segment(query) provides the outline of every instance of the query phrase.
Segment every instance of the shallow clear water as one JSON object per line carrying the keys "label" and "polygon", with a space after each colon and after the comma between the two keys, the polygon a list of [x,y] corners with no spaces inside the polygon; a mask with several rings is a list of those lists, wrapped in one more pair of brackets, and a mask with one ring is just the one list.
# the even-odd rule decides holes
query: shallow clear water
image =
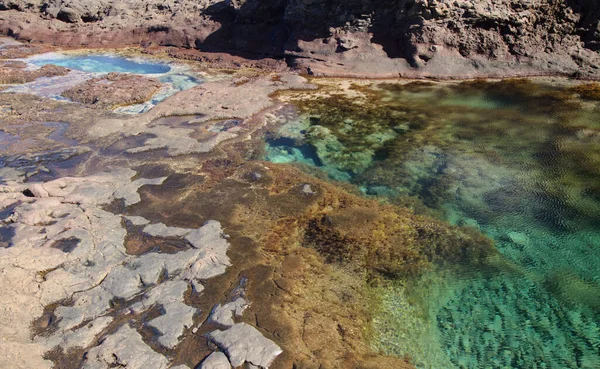
{"label": "shallow clear water", "polygon": [[49,64],[57,65],[76,70],[93,73],[106,73],[115,72],[139,74],[163,74],[169,72],[172,68],[168,65],[163,63],[135,60],[119,56],[111,55],[94,55],[66,56],[59,54],[46,57],[43,56],[29,59],[31,63],[38,66],[43,66]]}
{"label": "shallow clear water", "polygon": [[165,85],[162,89],[151,98],[151,100],[141,104],[136,104],[117,108],[115,111],[122,113],[135,114],[145,112],[151,109],[155,105],[178,92],[192,88],[202,83],[200,79],[188,74],[173,71],[169,73],[160,75],[156,78]]}
{"label": "shallow clear water", "polygon": [[374,322],[378,336],[374,345],[383,352],[400,356],[409,355],[419,368],[600,368],[600,121],[597,101],[581,101],[573,91],[553,86],[515,81],[497,83],[468,83],[446,86],[418,83],[402,87],[385,85],[373,86],[364,98],[327,97],[296,101],[299,115],[285,124],[266,143],[266,159],[276,162],[296,162],[319,168],[331,178],[356,184],[366,195],[379,196],[401,204],[415,204],[414,199],[453,224],[474,227],[493,239],[502,256],[478,271],[445,266],[413,280],[403,280],[382,290],[384,309]]}
{"label": "shallow clear water", "polygon": [[64,76],[39,78],[35,81],[25,84],[10,87],[7,91],[18,93],[29,93],[57,99],[65,99],[60,96],[64,91],[92,78],[112,72],[127,73],[143,75],[147,75],[158,80],[163,83],[163,88],[148,101],[144,103],[121,107],[115,110],[120,113],[138,114],[149,110],[158,103],[180,91],[192,88],[202,83],[201,79],[197,77],[182,65],[175,65],[144,59],[133,59],[116,55],[89,54],[85,55],[72,55],[56,53],[49,53],[31,57],[23,60],[34,66],[39,67],[50,64],[66,67],[74,71]]}

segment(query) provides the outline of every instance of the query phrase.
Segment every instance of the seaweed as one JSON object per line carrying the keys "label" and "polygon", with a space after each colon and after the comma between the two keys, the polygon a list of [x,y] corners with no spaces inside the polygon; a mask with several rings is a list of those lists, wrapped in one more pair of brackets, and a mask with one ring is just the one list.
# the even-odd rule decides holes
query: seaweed
{"label": "seaweed", "polygon": [[453,227],[444,222],[421,216],[417,216],[405,208],[398,208],[391,205],[372,205],[368,208],[360,207],[347,207],[309,220],[305,229],[303,245],[316,249],[329,263],[341,263],[365,274],[371,283],[417,276],[428,270],[435,264],[458,266],[484,263],[495,251],[492,241],[477,231],[467,228]]}
{"label": "seaweed", "polygon": [[600,84],[596,83],[590,83],[586,84],[583,84],[572,87],[568,90],[577,94],[582,98],[587,100],[600,101]]}

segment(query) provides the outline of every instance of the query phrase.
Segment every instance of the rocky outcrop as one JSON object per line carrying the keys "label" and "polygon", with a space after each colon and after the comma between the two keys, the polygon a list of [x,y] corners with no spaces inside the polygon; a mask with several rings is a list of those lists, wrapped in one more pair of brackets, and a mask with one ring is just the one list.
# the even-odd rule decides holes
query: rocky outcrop
{"label": "rocky outcrop", "polygon": [[461,77],[543,74],[575,75],[579,77],[597,77],[600,60],[596,52],[600,48],[599,11],[596,2],[591,0],[533,0],[526,2],[511,0],[494,1],[488,0],[470,1],[404,0],[400,1],[378,0],[329,1],[315,0],[248,0],[159,2],[155,0],[114,2],[103,0],[72,1],[68,0],[16,0],[0,2],[0,27],[4,33],[23,39],[72,46],[167,45],[205,50],[238,53],[255,58],[270,57],[286,58],[290,65],[314,74]]}
{"label": "rocky outcrop", "polygon": [[144,102],[150,99],[155,93],[159,91],[162,85],[158,80],[138,75],[117,73],[109,73],[108,75],[88,80],[63,92],[62,96],[74,101],[92,105],[104,108],[113,108],[119,106],[125,106]]}
{"label": "rocky outcrop", "polygon": [[0,84],[17,84],[30,82],[40,77],[50,77],[66,75],[69,71],[69,69],[63,67],[52,65],[47,65],[35,70],[29,70],[25,69],[26,63],[18,61],[9,61],[1,62],[0,60]]}

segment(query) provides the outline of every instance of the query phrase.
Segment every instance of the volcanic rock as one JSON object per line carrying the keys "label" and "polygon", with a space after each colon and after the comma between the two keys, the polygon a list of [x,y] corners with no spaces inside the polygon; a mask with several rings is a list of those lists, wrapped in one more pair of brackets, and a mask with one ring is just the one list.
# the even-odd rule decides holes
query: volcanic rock
{"label": "volcanic rock", "polygon": [[166,3],[153,0],[114,2],[103,0],[74,1],[70,0],[3,1],[0,16],[0,31],[26,41],[38,41],[65,46],[115,47],[131,45],[151,46],[156,45],[195,48],[205,51],[234,53],[255,59],[268,57],[285,58],[290,66],[316,74],[362,76],[462,77],[555,74],[597,77],[600,57],[596,52],[600,47],[600,12],[595,2],[560,0],[551,3],[546,0],[533,0],[525,3],[515,0],[488,0],[443,2],[426,0],[391,1],[387,0],[347,1],[294,0],[248,1],[188,0]]}
{"label": "volcanic rock", "polygon": [[62,96],[70,99],[74,101],[106,108],[113,108],[119,106],[125,106],[144,102],[148,100],[160,89],[162,85],[158,80],[137,75],[129,74],[125,74],[113,72],[105,76],[88,80],[74,87],[63,92]]}
{"label": "volcanic rock", "polygon": [[69,71],[69,69],[63,67],[52,65],[47,65],[35,70],[25,70],[26,65],[24,62],[10,61],[6,61],[4,62],[0,62],[0,84],[20,84],[30,82],[40,77],[50,77],[66,75]]}

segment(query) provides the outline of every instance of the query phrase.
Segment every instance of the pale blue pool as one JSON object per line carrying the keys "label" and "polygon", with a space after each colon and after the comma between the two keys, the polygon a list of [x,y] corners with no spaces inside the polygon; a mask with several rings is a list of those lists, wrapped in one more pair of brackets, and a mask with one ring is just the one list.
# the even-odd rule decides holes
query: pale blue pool
{"label": "pale blue pool", "polygon": [[163,83],[163,88],[148,101],[144,103],[121,107],[115,111],[122,113],[135,114],[145,112],[168,97],[178,92],[192,88],[202,83],[202,79],[198,78],[194,73],[190,72],[186,66],[169,64],[163,62],[143,59],[132,59],[122,56],[106,54],[71,55],[56,53],[50,53],[32,57],[26,60],[30,64],[40,67],[49,64],[66,67],[76,72],[67,75],[49,78],[42,78],[27,84],[11,87],[8,91],[19,93],[30,93],[57,99],[63,99],[60,94],[65,90],[93,77],[113,72],[147,75],[157,79]]}
{"label": "pale blue pool", "polygon": [[92,55],[70,56],[58,55],[54,57],[47,57],[33,58],[29,61],[34,65],[41,66],[51,64],[65,67],[71,69],[92,73],[107,73],[114,72],[140,74],[163,74],[171,71],[171,67],[167,64],[156,62],[134,60],[120,56],[108,55]]}

